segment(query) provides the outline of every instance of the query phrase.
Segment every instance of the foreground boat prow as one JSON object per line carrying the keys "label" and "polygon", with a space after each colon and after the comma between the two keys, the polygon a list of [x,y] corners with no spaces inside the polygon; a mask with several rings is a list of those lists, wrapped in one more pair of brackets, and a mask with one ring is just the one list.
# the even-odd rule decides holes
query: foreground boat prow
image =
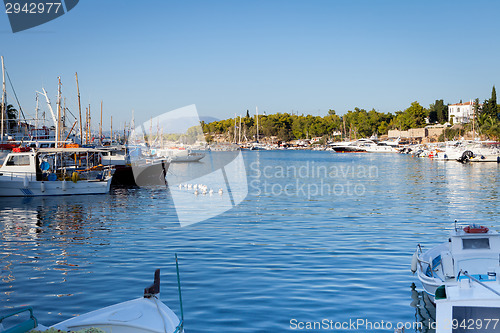
{"label": "foreground boat prow", "polygon": [[[27,307],[15,310],[11,313],[5,316],[0,316],[0,333],[10,333],[43,332],[45,331],[52,332],[57,330],[65,332],[74,331],[93,333],[180,333],[184,332],[183,326],[182,303],[181,304],[181,319],[167,306],[159,300],[160,282],[160,269],[155,271],[155,279],[154,284],[150,287],[145,289],[143,297],[116,304],[75,317],[66,320],[48,327],[39,324],[33,314],[32,307]],[[9,327],[2,326],[3,321],[23,312],[29,312],[29,319],[19,324]],[[180,291],[179,274],[178,277],[179,293]]]}

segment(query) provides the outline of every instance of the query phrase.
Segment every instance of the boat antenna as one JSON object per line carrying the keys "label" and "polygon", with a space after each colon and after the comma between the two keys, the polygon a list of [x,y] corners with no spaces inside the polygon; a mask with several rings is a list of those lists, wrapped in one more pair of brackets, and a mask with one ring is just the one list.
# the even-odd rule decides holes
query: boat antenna
{"label": "boat antenna", "polygon": [[177,279],[179,295],[180,306],[181,316],[182,326],[184,321],[183,311],[182,298],[181,289],[180,278],[178,262],[177,253],[175,253],[176,270],[177,274]]}
{"label": "boat antenna", "polygon": [[7,119],[7,117],[6,113],[4,116],[4,112],[6,111],[6,97],[5,76],[5,71],[4,60],[3,56],[1,56],[2,76],[2,98],[0,108],[1,106],[1,121],[0,138],[0,142],[3,142],[4,132],[4,123],[6,117]]}

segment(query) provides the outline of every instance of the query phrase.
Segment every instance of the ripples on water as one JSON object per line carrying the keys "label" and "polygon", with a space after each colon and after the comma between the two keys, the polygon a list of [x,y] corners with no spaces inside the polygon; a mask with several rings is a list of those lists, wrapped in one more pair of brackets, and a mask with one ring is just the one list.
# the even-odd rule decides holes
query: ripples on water
{"label": "ripples on water", "polygon": [[[415,320],[415,308],[411,307],[411,283],[420,284],[408,268],[417,242],[427,247],[445,240],[454,219],[466,222],[477,222],[498,228],[499,168],[497,164],[472,164],[446,163],[400,155],[351,154],[305,151],[245,152],[250,193],[242,204],[217,217],[188,227],[180,228],[168,189],[114,189],[110,195],[97,196],[0,199],[0,311],[23,305],[33,305],[40,323],[51,324],[75,315],[142,295],[143,288],[151,283],[155,268],[162,268],[162,300],[179,314],[175,276],[174,253],[179,254],[186,328],[190,332],[245,332],[290,331],[290,320],[309,321],[333,320],[341,322],[360,318],[372,321],[411,322]],[[328,168],[328,172],[320,177],[311,173],[313,168]],[[371,168],[372,174],[344,173]],[[192,204],[209,198],[193,196]],[[323,192],[315,191],[315,185],[323,185]],[[288,167],[286,176],[278,172],[284,167]],[[359,191],[347,193],[348,186]]]}

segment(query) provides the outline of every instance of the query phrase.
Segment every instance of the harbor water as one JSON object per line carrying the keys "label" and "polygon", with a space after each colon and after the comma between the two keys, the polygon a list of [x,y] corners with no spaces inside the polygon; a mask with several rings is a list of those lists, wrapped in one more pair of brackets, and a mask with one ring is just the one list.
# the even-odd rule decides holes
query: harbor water
{"label": "harbor water", "polygon": [[[398,323],[410,324],[416,321],[416,311],[412,297],[412,282],[421,287],[410,271],[411,257],[418,242],[426,248],[446,240],[455,219],[464,224],[477,223],[500,231],[499,214],[500,166],[496,163],[461,164],[395,154],[340,154],[324,151],[242,151],[247,173],[248,195],[241,203],[219,215],[192,225],[180,227],[170,189],[164,187],[144,188],[114,188],[109,195],[0,199],[0,315],[15,307],[31,304],[40,323],[50,325],[75,315],[141,296],[144,288],[152,283],[154,269],[161,268],[161,300],[180,316],[174,257],[178,253],[186,332],[281,332],[304,331],[314,323],[321,322],[309,331],[393,332]],[[218,202],[225,194],[192,195],[192,200],[182,201],[199,214],[197,207]],[[176,173],[190,165],[172,165],[169,172]],[[218,152],[211,152],[199,163],[208,163]],[[417,332],[414,327],[404,332]]]}

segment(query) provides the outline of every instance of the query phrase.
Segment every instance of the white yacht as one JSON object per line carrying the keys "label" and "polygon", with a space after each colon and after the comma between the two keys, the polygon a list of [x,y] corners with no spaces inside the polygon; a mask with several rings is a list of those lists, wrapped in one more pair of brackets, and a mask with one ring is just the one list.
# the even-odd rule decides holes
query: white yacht
{"label": "white yacht", "polygon": [[347,141],[343,141],[345,142],[335,142],[328,144],[328,150],[334,150],[335,152],[342,153],[353,153],[366,152],[366,149],[362,147],[358,144],[358,141],[353,142]]}
{"label": "white yacht", "polygon": [[366,139],[361,139],[355,142],[360,147],[366,150],[366,152],[373,153],[397,153],[398,149],[393,145],[386,142],[378,142],[378,143],[372,140]]}

